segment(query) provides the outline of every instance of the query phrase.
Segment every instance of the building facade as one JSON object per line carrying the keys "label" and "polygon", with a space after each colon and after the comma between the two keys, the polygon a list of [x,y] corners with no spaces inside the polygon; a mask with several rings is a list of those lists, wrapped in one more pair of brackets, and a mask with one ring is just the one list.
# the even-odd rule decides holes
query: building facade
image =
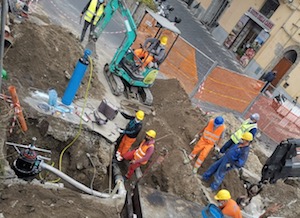
{"label": "building facade", "polygon": [[275,92],[283,93],[292,100],[300,96],[300,32],[300,0],[194,0],[191,9],[197,19],[203,23],[216,39],[225,47],[232,52],[243,68],[245,73],[250,76],[259,79],[267,72],[273,70],[277,70],[277,75],[272,84],[276,88]]}

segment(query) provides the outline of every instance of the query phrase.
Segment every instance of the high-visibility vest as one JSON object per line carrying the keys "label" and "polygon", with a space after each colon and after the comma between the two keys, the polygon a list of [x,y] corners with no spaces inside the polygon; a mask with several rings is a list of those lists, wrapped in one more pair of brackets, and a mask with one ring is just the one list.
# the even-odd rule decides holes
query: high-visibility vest
{"label": "high-visibility vest", "polygon": [[207,126],[204,130],[202,137],[204,139],[211,144],[215,144],[220,138],[220,137],[225,129],[225,125],[223,124],[219,126],[216,128],[214,128],[214,119],[211,119],[208,124]]}
{"label": "high-visibility vest", "polygon": [[255,128],[257,128],[257,123],[249,123],[250,121],[250,119],[248,119],[244,121],[240,127],[235,133],[231,135],[231,139],[236,145],[239,142],[243,134],[243,133],[248,132],[252,129]]}
{"label": "high-visibility vest", "polygon": [[[135,151],[134,156],[134,160],[136,160],[140,159],[144,157],[148,149],[149,148],[155,145],[152,143],[154,142],[147,144],[145,140],[143,140],[140,145],[138,149]],[[140,164],[145,164],[149,161],[145,161]]]}
{"label": "high-visibility vest", "polygon": [[85,15],[84,19],[88,22],[90,23],[92,20],[94,16],[93,26],[94,25],[96,25],[104,11],[104,4],[102,3],[98,9],[96,13],[96,9],[98,0],[92,0],[85,14]]}

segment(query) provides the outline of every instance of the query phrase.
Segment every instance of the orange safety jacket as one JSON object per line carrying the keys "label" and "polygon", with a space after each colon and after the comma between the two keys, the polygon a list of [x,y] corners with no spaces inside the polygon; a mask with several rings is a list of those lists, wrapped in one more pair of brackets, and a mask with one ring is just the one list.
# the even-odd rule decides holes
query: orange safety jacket
{"label": "orange safety jacket", "polygon": [[[151,140],[149,144],[145,142],[147,141],[145,140],[143,140],[140,145],[138,149],[135,151],[134,156],[134,160],[138,160],[144,157],[148,149],[148,148],[153,147],[154,147],[154,143],[153,142],[155,141]],[[144,165],[149,161],[145,161],[140,163]]]}
{"label": "orange safety jacket", "polygon": [[230,199],[226,202],[225,206],[221,207],[220,209],[221,209],[223,214],[232,218],[242,218],[242,216],[240,208],[237,204],[233,199]]}
{"label": "orange safety jacket", "polygon": [[208,124],[206,128],[205,128],[203,133],[202,138],[210,144],[215,144],[220,138],[222,134],[225,129],[225,125],[223,124],[216,128],[214,128],[214,119],[211,119]]}

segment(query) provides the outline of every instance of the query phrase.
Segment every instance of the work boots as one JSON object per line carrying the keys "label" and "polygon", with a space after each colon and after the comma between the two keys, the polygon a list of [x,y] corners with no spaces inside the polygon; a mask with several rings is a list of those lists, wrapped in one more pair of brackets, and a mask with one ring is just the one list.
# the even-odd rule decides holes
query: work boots
{"label": "work boots", "polygon": [[198,170],[198,168],[194,167],[192,171],[193,174],[196,174]]}
{"label": "work boots", "polygon": [[183,163],[186,164],[190,163],[191,159],[188,157],[185,158]]}

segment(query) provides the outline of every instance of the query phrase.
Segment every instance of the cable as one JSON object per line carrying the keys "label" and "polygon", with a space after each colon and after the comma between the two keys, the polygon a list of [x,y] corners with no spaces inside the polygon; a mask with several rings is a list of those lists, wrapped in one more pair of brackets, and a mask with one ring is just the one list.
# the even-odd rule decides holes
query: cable
{"label": "cable", "polygon": [[93,191],[93,185],[95,178],[96,172],[96,168],[90,154],[88,153],[86,153],[86,155],[90,161],[94,169],[93,171],[93,175],[92,180],[90,186],[90,187]]}
{"label": "cable", "polygon": [[[62,171],[62,162],[63,156],[65,152],[68,148],[72,146],[79,137],[81,135],[82,127],[82,119],[80,119],[79,130],[76,136],[75,137],[62,151],[59,158],[59,170]],[[85,93],[84,98],[84,102],[83,109],[82,109],[80,117],[82,117],[84,113],[84,110],[86,106],[87,102],[88,93],[90,86],[92,78],[93,72],[93,63],[91,58],[89,56],[90,69],[90,73],[87,87]],[[55,183],[60,181],[60,178],[57,179],[49,182]]]}

